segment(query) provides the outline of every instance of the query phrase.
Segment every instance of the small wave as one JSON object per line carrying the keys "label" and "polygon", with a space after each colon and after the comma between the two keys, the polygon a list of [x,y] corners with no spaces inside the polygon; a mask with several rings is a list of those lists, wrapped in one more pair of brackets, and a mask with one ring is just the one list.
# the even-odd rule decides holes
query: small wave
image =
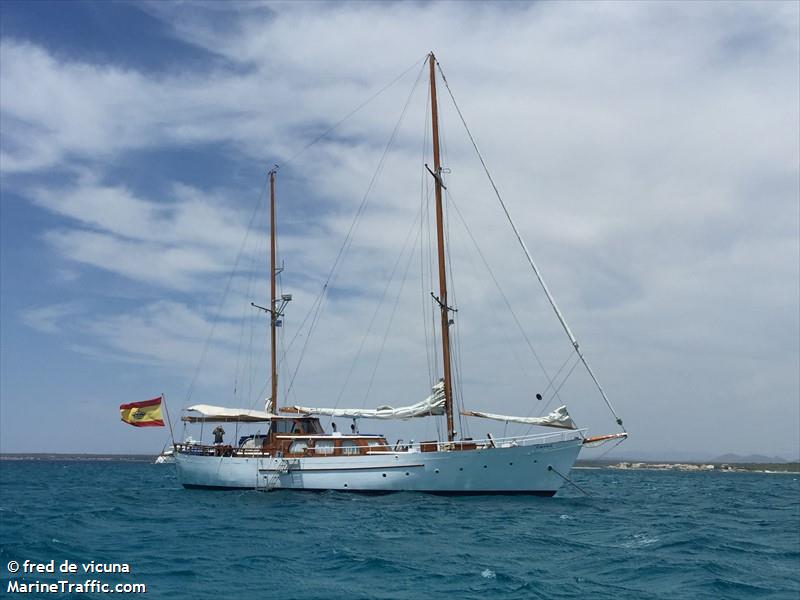
{"label": "small wave", "polygon": [[497,574],[493,571],[487,568],[481,572],[481,576],[484,578],[491,579],[495,579]]}
{"label": "small wave", "polygon": [[659,541],[660,538],[656,537],[648,537],[646,534],[641,533],[637,534],[634,534],[633,539],[628,542],[624,543],[622,546],[626,548],[634,548],[648,546]]}
{"label": "small wave", "polygon": [[570,520],[574,518],[570,516],[565,514],[563,514],[559,516],[559,519],[564,520]]}

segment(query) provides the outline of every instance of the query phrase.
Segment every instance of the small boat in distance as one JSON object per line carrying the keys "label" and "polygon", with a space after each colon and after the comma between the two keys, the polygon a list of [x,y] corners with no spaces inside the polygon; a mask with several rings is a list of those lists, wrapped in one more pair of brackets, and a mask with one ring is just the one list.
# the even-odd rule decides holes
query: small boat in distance
{"label": "small boat in distance", "polygon": [[175,462],[174,453],[174,448],[171,447],[166,449],[160,454],[155,458],[154,464],[172,464]]}
{"label": "small boat in distance", "polygon": [[[428,398],[401,407],[379,406],[375,409],[302,406],[278,406],[277,330],[291,295],[277,296],[276,233],[276,170],[269,172],[270,208],[270,299],[267,307],[253,305],[267,313],[270,321],[270,347],[271,393],[262,411],[200,404],[189,406],[182,417],[185,424],[232,423],[259,425],[259,433],[241,437],[236,444],[207,444],[190,441],[174,444],[174,458],[180,483],[187,488],[288,490],[334,490],[354,492],[414,491],[445,494],[523,494],[552,496],[564,485],[583,445],[626,439],[626,431],[593,438],[588,437],[586,429],[578,428],[564,405],[541,417],[519,416],[461,409],[460,416],[551,428],[555,431],[503,437],[474,438],[459,436],[455,426],[454,380],[450,330],[456,311],[448,300],[447,254],[442,191],[445,187],[440,159],[439,123],[437,99],[437,62],[432,52],[426,59],[429,70],[433,168],[424,165],[434,182],[436,245],[438,268],[438,294],[431,293],[439,319],[438,334],[441,378],[435,382]],[[354,425],[349,433],[324,430],[319,418],[325,416],[348,419],[407,420],[444,417],[446,427],[440,438],[418,442],[390,444],[383,434],[360,434]],[[532,268],[574,349],[613,414],[613,410],[526,248],[498,193],[497,197]],[[623,422],[614,414],[620,428]]]}

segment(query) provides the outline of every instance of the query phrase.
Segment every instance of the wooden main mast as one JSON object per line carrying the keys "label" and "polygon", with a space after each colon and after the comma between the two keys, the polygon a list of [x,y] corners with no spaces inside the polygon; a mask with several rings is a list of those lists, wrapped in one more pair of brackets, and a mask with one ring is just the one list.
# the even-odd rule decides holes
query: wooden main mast
{"label": "wooden main mast", "polygon": [[277,369],[277,323],[279,318],[278,309],[276,305],[276,214],[275,187],[275,178],[276,172],[273,168],[269,173],[270,195],[270,307],[269,311],[271,330],[271,405],[270,410],[274,412],[277,407],[278,376]]}
{"label": "wooden main mast", "polygon": [[443,220],[442,186],[441,175],[440,152],[436,87],[435,66],[436,60],[432,51],[429,58],[433,152],[437,235],[439,282],[439,296],[438,301],[441,313],[441,330],[443,365],[443,377],[448,441],[453,441],[455,434],[454,425],[451,368],[449,328],[450,323],[447,290]]}

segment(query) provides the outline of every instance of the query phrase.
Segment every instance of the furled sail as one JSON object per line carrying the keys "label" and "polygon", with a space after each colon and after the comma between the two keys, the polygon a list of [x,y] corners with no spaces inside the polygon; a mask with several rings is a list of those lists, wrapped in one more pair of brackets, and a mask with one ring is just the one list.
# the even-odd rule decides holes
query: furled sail
{"label": "furled sail", "polygon": [[461,415],[485,418],[502,421],[544,426],[571,429],[578,429],[568,412],[566,406],[562,406],[543,417],[525,417],[504,415],[473,411],[462,411]]}
{"label": "furled sail", "polygon": [[349,418],[396,419],[405,419],[415,417],[421,417],[444,414],[445,399],[443,382],[439,382],[432,389],[432,394],[424,400],[413,405],[395,408],[388,406],[380,406],[375,409],[343,408],[317,408],[297,406],[281,409],[285,411],[321,416],[329,416]]}
{"label": "furled sail", "polygon": [[261,422],[270,420],[276,416],[271,413],[263,411],[239,408],[231,408],[201,404],[189,406],[186,410],[190,412],[200,413],[196,415],[191,414],[183,416],[181,420],[189,422]]}

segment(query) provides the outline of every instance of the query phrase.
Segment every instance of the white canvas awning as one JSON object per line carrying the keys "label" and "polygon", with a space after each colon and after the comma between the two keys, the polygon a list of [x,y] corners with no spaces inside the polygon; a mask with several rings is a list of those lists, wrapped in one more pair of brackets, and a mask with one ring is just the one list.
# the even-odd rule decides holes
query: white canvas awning
{"label": "white canvas awning", "polygon": [[268,421],[277,417],[274,414],[263,411],[239,408],[231,408],[201,404],[188,407],[185,411],[196,413],[183,416],[181,420],[189,422],[259,422]]}
{"label": "white canvas awning", "polygon": [[461,414],[465,416],[471,416],[509,422],[552,427],[570,429],[578,429],[568,412],[566,406],[561,406],[545,416],[541,417],[525,417],[495,414],[475,411],[463,411]]}
{"label": "white canvas awning", "polygon": [[380,406],[375,409],[353,408],[319,408],[295,406],[281,410],[317,416],[330,416],[348,418],[399,419],[440,415],[444,414],[445,399],[443,382],[439,382],[433,387],[431,396],[422,401],[413,405],[395,408],[388,406]]}

